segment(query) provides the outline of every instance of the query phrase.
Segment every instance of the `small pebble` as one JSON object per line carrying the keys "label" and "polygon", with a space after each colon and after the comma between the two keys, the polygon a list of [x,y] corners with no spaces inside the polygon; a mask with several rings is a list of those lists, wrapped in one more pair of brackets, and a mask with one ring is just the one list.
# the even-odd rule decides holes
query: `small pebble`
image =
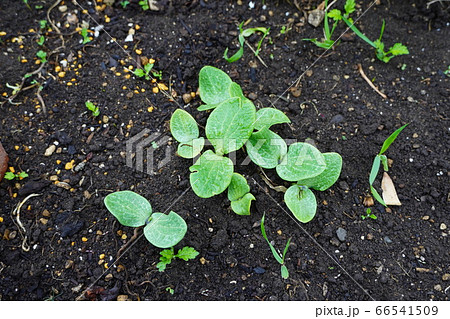
{"label": "small pebble", "polygon": [[191,102],[193,97],[192,98],[191,94],[187,93],[184,93],[182,97],[185,104],[187,104]]}
{"label": "small pebble", "polygon": [[338,238],[341,242],[344,242],[346,240],[347,232],[346,230],[340,227],[339,227],[336,232],[336,234]]}
{"label": "small pebble", "polygon": [[448,273],[446,273],[442,276],[442,280],[445,281],[449,281],[450,279],[450,274]]}
{"label": "small pebble", "polygon": [[388,236],[385,236],[384,239],[385,243],[389,244],[393,242],[392,241]]}
{"label": "small pebble", "polygon": [[442,286],[439,284],[438,284],[434,286],[434,290],[438,291],[439,292],[443,291],[442,290]]}
{"label": "small pebble", "polygon": [[445,223],[441,223],[440,226],[440,230],[446,230],[447,229],[447,225]]}
{"label": "small pebble", "polygon": [[53,144],[49,146],[45,151],[44,156],[48,157],[52,155],[56,149],[56,146]]}

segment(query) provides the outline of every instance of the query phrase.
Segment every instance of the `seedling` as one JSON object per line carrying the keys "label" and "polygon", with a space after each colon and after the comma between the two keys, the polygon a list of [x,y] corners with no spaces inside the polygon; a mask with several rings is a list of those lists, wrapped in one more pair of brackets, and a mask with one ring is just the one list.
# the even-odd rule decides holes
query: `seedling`
{"label": "seedling", "polygon": [[172,296],[174,293],[174,289],[169,286],[169,287],[166,288],[166,291],[170,293]]}
{"label": "seedling", "polygon": [[31,8],[28,2],[28,0],[22,0],[22,1],[28,8],[29,9],[31,10]]}
{"label": "seedling", "polygon": [[361,217],[364,221],[366,218],[370,218],[376,220],[377,218],[378,217],[374,214],[372,212],[370,208],[367,208],[365,212],[365,215],[361,215]]}
{"label": "seedling", "polygon": [[171,210],[169,214],[159,213],[153,213],[151,205],[148,200],[134,192],[130,191],[119,191],[110,194],[105,197],[104,202],[109,212],[117,218],[121,225],[131,227],[139,227],[144,226],[144,235],[151,244],[159,248],[169,248],[174,246],[184,238],[187,230],[187,226],[184,220],[176,213]]}
{"label": "seedling", "polygon": [[259,42],[258,43],[257,48],[255,52],[255,57],[259,54],[262,43],[265,37],[269,34],[270,28],[259,27],[253,28],[248,28],[244,30],[243,27],[244,22],[243,22],[239,25],[239,29],[240,33],[238,37],[239,44],[240,46],[238,50],[233,56],[229,57],[228,56],[228,49],[227,47],[224,53],[224,57],[226,61],[231,63],[236,61],[240,59],[243,55],[244,51],[244,48],[245,38],[250,36],[257,32],[261,32],[262,36]]}
{"label": "seedling", "polygon": [[234,171],[233,163],[225,154],[238,150],[244,146],[251,161],[262,168],[271,169],[275,168],[279,176],[286,181],[297,182],[286,191],[285,200],[287,205],[297,219],[305,223],[311,220],[315,215],[317,206],[314,195],[310,188],[322,191],[332,186],[338,178],[342,167],[342,159],[338,153],[322,153],[308,143],[294,143],[288,148],[284,140],[269,128],[275,124],[290,123],[290,119],[282,112],[273,108],[261,108],[258,112],[252,102],[244,96],[239,85],[231,80],[227,74],[220,70],[210,66],[204,66],[199,73],[199,90],[201,99],[206,104],[199,106],[198,111],[211,110],[205,129],[206,137],[215,150],[208,150],[201,154],[206,139],[199,137],[198,125],[192,116],[180,108],[174,112],[170,121],[170,129],[173,136],[179,143],[177,154],[184,158],[194,158],[200,156],[191,168],[190,183],[195,194],[202,198],[208,198],[221,193],[227,189],[232,210],[238,215],[249,215],[251,203],[255,198],[250,192],[250,188],[245,178]]}
{"label": "seedling", "polygon": [[154,70],[153,71],[154,63],[148,63],[143,66],[143,69],[139,68],[134,71],[134,75],[135,75],[141,78],[144,77],[147,81],[151,80],[151,74],[155,77],[159,79],[163,78],[162,77],[162,71],[158,71]]}
{"label": "seedling", "polygon": [[82,43],[83,45],[88,43],[91,42],[91,38],[89,37],[87,28],[83,28],[81,31],[81,35],[83,38]]}
{"label": "seedling", "polygon": [[444,73],[445,75],[450,77],[450,64],[447,69],[447,70],[444,71]]}
{"label": "seedling", "polygon": [[144,11],[149,10],[149,7],[148,0],[142,0],[138,2],[138,3]]}
{"label": "seedling", "polygon": [[288,279],[289,275],[289,272],[285,264],[285,257],[289,247],[291,240],[291,239],[288,240],[284,249],[283,254],[279,254],[276,250],[275,248],[268,239],[268,238],[265,231],[264,222],[265,218],[265,214],[264,214],[261,220],[261,232],[268,244],[274,257],[281,266],[281,275],[283,279]]}
{"label": "seedling", "polygon": [[280,34],[285,35],[283,34],[287,34],[291,29],[292,31],[292,28],[288,27],[284,25],[283,25],[280,31]]}
{"label": "seedling", "polygon": [[36,55],[39,59],[41,62],[42,63],[46,63],[47,61],[47,53],[41,50],[39,50],[36,54]]}
{"label": "seedling", "polygon": [[388,51],[385,51],[385,45],[381,40],[384,32],[385,26],[385,21],[383,20],[379,38],[373,42],[359,30],[353,23],[353,22],[343,17],[343,21],[348,25],[351,30],[363,40],[370,45],[375,48],[376,52],[376,57],[383,62],[387,63],[396,56],[402,55],[409,54],[409,52],[406,46],[400,43],[396,43],[391,47],[390,47]]}
{"label": "seedling", "polygon": [[10,171],[5,173],[4,178],[7,180],[11,180],[16,179],[21,180],[29,176],[26,172],[15,173],[14,171]]}
{"label": "seedling", "polygon": [[121,1],[120,4],[123,8],[124,10],[130,2],[126,0],[125,1]]}
{"label": "seedling", "polygon": [[162,272],[167,268],[165,267],[169,264],[176,258],[183,259],[181,260],[187,261],[191,259],[195,259],[195,257],[200,253],[194,249],[194,248],[186,246],[179,250],[177,254],[174,254],[174,249],[172,246],[170,249],[166,249],[160,252],[161,256],[160,261],[156,266],[160,272]]}
{"label": "seedling", "polygon": [[[339,22],[344,18],[348,18],[351,13],[355,11],[355,0],[347,0],[344,6],[344,15],[339,9],[334,9],[328,12],[328,0],[325,0],[325,6],[324,13],[325,11],[324,22],[324,38],[322,41],[318,41],[316,38],[308,39],[302,39],[304,40],[313,42],[317,46],[325,49],[329,49],[333,46],[335,42],[332,38],[332,36]],[[330,18],[334,21],[331,30],[330,30],[328,18]]]}
{"label": "seedling", "polygon": [[388,163],[387,158],[384,154],[397,137],[408,124],[405,124],[394,132],[385,140],[379,153],[374,158],[369,178],[369,183],[371,192],[375,199],[382,205],[387,206],[386,204],[375,188],[373,187],[373,183],[379,172],[380,164],[382,164],[385,172],[389,171],[388,170]]}
{"label": "seedling", "polygon": [[84,103],[86,104],[85,105],[88,110],[92,112],[92,116],[96,117],[100,114],[99,107],[93,104],[92,102],[88,101]]}
{"label": "seedling", "polygon": [[39,23],[41,31],[46,29],[47,25],[48,21],[47,23],[47,20],[40,20]]}

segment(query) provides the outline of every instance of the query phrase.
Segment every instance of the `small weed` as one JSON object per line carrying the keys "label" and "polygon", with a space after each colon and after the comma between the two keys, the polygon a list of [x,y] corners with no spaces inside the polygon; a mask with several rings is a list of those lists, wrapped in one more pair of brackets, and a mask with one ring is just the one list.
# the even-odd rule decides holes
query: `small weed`
{"label": "small weed", "polygon": [[143,69],[139,68],[134,71],[134,75],[135,75],[141,78],[144,77],[147,81],[151,80],[151,75],[161,80],[162,76],[162,71],[159,71],[153,70],[154,64],[154,62],[152,63],[149,62],[143,66]]}
{"label": "small weed", "polygon": [[364,219],[369,218],[376,220],[377,218],[378,217],[374,214],[372,212],[370,208],[367,208],[365,212],[365,215],[361,215],[362,220],[366,220]]}
{"label": "small weed", "polygon": [[448,69],[444,71],[444,73],[445,75],[450,77],[450,65],[446,68]]}
{"label": "small weed", "polygon": [[126,9],[127,5],[131,3],[130,2],[126,0],[125,1],[121,1],[120,4],[123,8],[124,9]]}
{"label": "small weed", "polygon": [[174,293],[174,289],[169,286],[169,288],[168,286],[165,290],[171,294],[172,296]]}
{"label": "small weed", "polygon": [[239,26],[240,33],[238,37],[239,44],[240,46],[238,50],[233,56],[229,57],[228,56],[228,48],[226,48],[226,49],[223,56],[226,61],[230,63],[234,62],[238,60],[243,56],[244,48],[245,38],[250,36],[257,32],[261,32],[262,36],[259,42],[258,43],[257,48],[255,52],[255,57],[259,54],[262,43],[265,37],[269,34],[270,28],[259,27],[243,29],[243,26],[244,22],[242,22]]}
{"label": "small weed", "polygon": [[380,166],[382,163],[384,171],[388,172],[388,167],[387,158],[384,154],[392,143],[394,142],[397,137],[401,132],[409,124],[405,124],[394,132],[385,140],[379,153],[374,158],[369,178],[369,183],[371,192],[375,199],[382,205],[387,206],[382,198],[373,186],[373,183],[378,174]]}
{"label": "small weed", "polygon": [[91,38],[89,37],[87,28],[83,28],[81,31],[81,35],[83,38],[82,43],[83,45],[88,43],[91,42]]}
{"label": "small weed", "polygon": [[48,24],[47,20],[41,20],[39,21],[40,29],[41,31],[45,30],[47,28],[47,24]]}
{"label": "small weed", "polygon": [[100,112],[99,107],[95,105],[91,102],[90,101],[86,101],[85,104],[86,108],[90,111],[91,111],[93,116],[96,117],[100,114]]}
{"label": "small weed", "polygon": [[39,50],[36,54],[36,55],[39,59],[41,62],[42,63],[46,63],[47,61],[47,53],[41,50]]}
{"label": "small weed", "polygon": [[144,11],[149,10],[149,7],[148,0],[142,0],[138,2],[138,3]]}
{"label": "small weed", "polygon": [[293,29],[291,28],[286,26],[282,26],[281,31],[280,29],[280,34],[284,35],[286,34],[291,30]]}
{"label": "small weed", "polygon": [[13,168],[10,168],[10,171],[5,173],[4,178],[7,180],[15,180],[13,179],[21,180],[29,176],[26,172],[15,173]]}
{"label": "small weed", "polygon": [[285,256],[288,250],[290,243],[291,239],[288,240],[286,244],[284,249],[283,254],[279,254],[271,243],[268,239],[265,230],[264,224],[265,214],[264,214],[261,220],[261,232],[268,244],[274,257],[281,266],[281,274],[283,279],[287,279],[289,276],[289,272],[285,264]]}
{"label": "small weed", "polygon": [[42,46],[43,45],[45,41],[45,38],[42,34],[37,41],[38,45]]}
{"label": "small weed", "polygon": [[195,259],[199,252],[194,249],[194,248],[186,246],[179,250],[177,254],[174,254],[174,249],[172,246],[170,249],[166,249],[160,252],[161,258],[160,256],[160,261],[156,266],[160,272],[162,272],[167,268],[165,267],[169,264],[176,258],[183,259],[181,260],[187,261],[191,259]]}

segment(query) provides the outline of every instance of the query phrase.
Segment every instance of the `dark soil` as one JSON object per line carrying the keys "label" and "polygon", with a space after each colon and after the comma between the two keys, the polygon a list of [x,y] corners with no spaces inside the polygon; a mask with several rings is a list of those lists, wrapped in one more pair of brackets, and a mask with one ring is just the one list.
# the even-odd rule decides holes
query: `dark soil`
{"label": "dark soil", "polygon": [[[450,64],[449,6],[436,3],[427,8],[425,0],[405,1],[380,1],[361,18],[358,25],[372,39],[376,39],[383,19],[387,22],[383,39],[388,47],[398,41],[408,46],[411,54],[398,57],[386,64],[377,60],[371,47],[350,33],[334,50],[327,52],[300,81],[301,95],[287,89],[324,51],[301,39],[322,36],[322,29],[307,24],[303,14],[316,6],[315,1],[299,1],[301,9],[282,1],[267,1],[265,10],[259,0],[251,10],[248,2],[199,0],[161,1],[161,11],[142,11],[134,0],[124,10],[119,3],[106,8],[78,0],[89,16],[76,4],[65,0],[66,12],[59,3],[50,13],[53,23],[58,24],[64,43],[56,30],[44,31],[46,41],[41,48],[37,43],[40,22],[55,1],[29,1],[31,10],[18,0],[3,0],[0,4],[0,93],[4,101],[13,94],[8,85],[20,84],[24,74],[38,69],[35,53],[41,49],[48,52],[48,62],[39,73],[25,80],[24,88],[37,81],[44,87],[40,94],[47,110],[46,114],[34,86],[0,107],[0,140],[9,156],[9,167],[29,173],[26,179],[0,182],[0,300],[88,299],[95,300],[133,299],[148,300],[371,300],[450,300],[449,117],[450,78],[444,73]],[[256,199],[250,216],[237,216],[231,211],[225,193],[206,200],[197,197],[189,188],[189,161],[174,156],[176,143],[169,142],[171,161],[147,175],[125,164],[126,141],[144,129],[169,137],[168,120],[176,107],[184,107],[204,126],[208,112],[196,112],[201,100],[197,97],[186,105],[181,95],[197,91],[199,70],[205,65],[213,65],[227,72],[253,99],[257,107],[274,105],[290,117],[293,125],[279,125],[275,129],[282,137],[302,141],[310,137],[322,152],[339,151],[345,162],[339,181],[326,192],[316,192],[319,213],[310,223],[299,226],[286,212],[282,194],[268,188],[255,165],[239,165],[246,155],[239,150],[236,170],[246,175]],[[133,236],[133,229],[121,226],[108,212],[103,203],[104,196],[116,190],[133,190],[149,199],[155,211],[175,210],[188,224],[187,236],[175,247],[192,246],[201,254],[189,262],[176,260],[162,273],[156,269],[160,251],[141,238],[115,263],[117,252]],[[390,133],[405,123],[410,123],[386,154],[394,162],[389,171],[403,205],[386,208],[376,203],[372,209],[378,219],[363,219],[372,159]],[[265,39],[260,56],[268,68],[245,47],[244,57],[231,65],[222,58],[226,46],[236,52],[238,25],[242,21],[248,21],[248,27],[270,27],[270,40]],[[157,84],[128,75],[123,66],[136,66],[138,48],[145,57],[155,59],[155,70],[162,70],[162,81],[177,95],[171,100],[161,93],[151,92]],[[280,268],[260,233],[259,222],[265,212],[268,236],[280,250],[292,238],[286,264],[291,274],[288,280],[281,279]],[[83,20],[96,27],[94,20],[105,26],[97,38],[83,45],[76,28]],[[356,64],[361,64],[366,74],[389,99],[383,99],[362,79]],[[20,210],[21,229],[11,211],[30,194],[40,195],[28,199]],[[101,115],[95,119],[85,107],[87,99],[99,106]],[[270,170],[265,172],[276,185],[286,185]],[[138,26],[132,42],[124,42],[130,28]],[[154,150],[159,160],[165,156],[166,145]],[[366,2],[359,1],[358,15],[369,7]],[[347,235],[339,241],[336,230],[344,229]],[[51,156],[43,156],[48,148],[57,144]],[[254,36],[248,40],[255,47],[260,37]],[[292,28],[285,34],[279,34],[283,25]],[[66,25],[75,16],[79,23]],[[375,186],[380,189],[381,173]]]}

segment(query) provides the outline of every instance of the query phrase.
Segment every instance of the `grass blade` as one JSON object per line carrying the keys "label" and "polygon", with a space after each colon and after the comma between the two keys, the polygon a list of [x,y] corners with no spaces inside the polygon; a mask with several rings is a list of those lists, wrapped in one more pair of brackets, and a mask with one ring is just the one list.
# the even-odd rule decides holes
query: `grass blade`
{"label": "grass blade", "polygon": [[404,125],[391,134],[384,142],[382,147],[379,153],[379,155],[382,155],[389,147],[395,140],[397,137],[401,132],[409,123]]}

